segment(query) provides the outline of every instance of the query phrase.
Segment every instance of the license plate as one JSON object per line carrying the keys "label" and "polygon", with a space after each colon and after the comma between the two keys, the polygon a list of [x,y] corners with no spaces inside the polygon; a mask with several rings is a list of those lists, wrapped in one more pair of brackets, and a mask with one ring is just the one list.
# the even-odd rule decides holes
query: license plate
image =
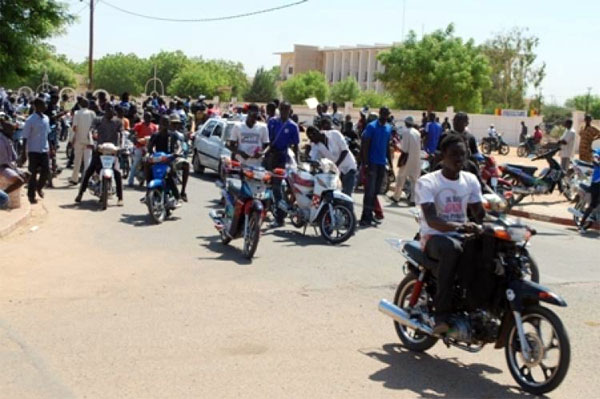
{"label": "license plate", "polygon": [[102,166],[104,169],[108,169],[112,168],[114,164],[115,158],[114,156],[101,156],[101,160]]}

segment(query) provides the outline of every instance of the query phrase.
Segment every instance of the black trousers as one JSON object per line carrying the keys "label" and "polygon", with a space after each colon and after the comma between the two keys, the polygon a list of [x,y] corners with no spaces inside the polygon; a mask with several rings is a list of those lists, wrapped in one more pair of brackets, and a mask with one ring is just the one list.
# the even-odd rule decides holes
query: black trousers
{"label": "black trousers", "polygon": [[438,267],[433,272],[437,280],[437,289],[434,300],[435,315],[445,315],[451,312],[452,308],[453,291],[453,287],[460,257],[463,251],[461,242],[448,236],[442,235],[433,235],[428,240],[425,247],[426,255],[438,261]]}
{"label": "black trousers", "polygon": [[[100,158],[100,154],[96,151],[94,151],[90,164],[84,175],[79,192],[80,196],[84,193],[88,186],[89,180],[94,173],[100,171],[102,167],[102,163]],[[116,185],[117,197],[119,200],[123,200],[122,177],[121,172],[115,168],[118,162],[118,158],[117,158],[113,167],[115,181]]]}
{"label": "black trousers", "polygon": [[[30,201],[36,198],[36,190],[41,190],[47,182],[50,175],[49,158],[48,153],[30,152],[28,154],[28,169],[31,174],[28,185],[28,197]],[[39,177],[38,174],[38,169],[39,171]]]}
{"label": "black trousers", "polygon": [[366,185],[363,200],[363,210],[361,220],[367,222],[373,220],[373,213],[375,206],[375,201],[380,189],[386,173],[386,165],[369,165],[366,177]]}

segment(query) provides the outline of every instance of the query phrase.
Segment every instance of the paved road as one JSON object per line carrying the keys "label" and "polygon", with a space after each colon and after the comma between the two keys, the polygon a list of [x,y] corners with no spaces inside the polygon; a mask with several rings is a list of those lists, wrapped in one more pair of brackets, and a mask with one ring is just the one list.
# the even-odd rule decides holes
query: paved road
{"label": "paved road", "polygon": [[[190,202],[175,212],[175,217],[159,226],[149,225],[145,207],[137,201],[142,192],[127,189],[124,208],[113,206],[102,213],[89,195],[80,206],[74,206],[75,189],[63,187],[47,192],[47,216],[38,214],[28,226],[0,242],[0,398],[141,398],[242,397],[353,398],[380,397],[511,398],[522,397],[506,368],[503,352],[487,348],[475,355],[438,345],[425,354],[414,354],[400,348],[390,320],[376,310],[380,297],[390,298],[402,274],[402,259],[383,240],[392,236],[412,237],[417,227],[404,207],[389,207],[384,224],[379,229],[362,230],[345,245],[330,247],[317,237],[300,235],[293,227],[265,232],[252,263],[242,259],[237,241],[228,246],[221,245],[207,215],[218,193],[211,177],[191,178]],[[531,248],[541,266],[542,280],[562,294],[570,304],[567,309],[556,309],[568,328],[572,344],[572,365],[566,380],[551,398],[596,397],[598,389],[596,350],[600,342],[598,240],[596,236],[581,237],[570,229],[534,222],[540,233]]]}

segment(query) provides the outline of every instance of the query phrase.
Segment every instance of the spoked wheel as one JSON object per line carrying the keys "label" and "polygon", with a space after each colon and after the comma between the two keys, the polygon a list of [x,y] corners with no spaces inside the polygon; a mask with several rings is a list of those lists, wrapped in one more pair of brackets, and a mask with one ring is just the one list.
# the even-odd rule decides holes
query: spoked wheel
{"label": "spoked wheel", "polygon": [[[578,198],[575,206],[574,207],[574,208],[577,212],[578,213],[573,215],[573,219],[577,227],[578,225],[579,227],[582,217],[583,213],[584,213],[587,206],[587,201],[586,203],[585,198]],[[580,226],[585,230],[589,229],[592,226],[593,222],[588,219],[585,223],[584,226]]]}
{"label": "spoked wheel", "polygon": [[563,191],[563,194],[568,201],[573,202],[577,196],[577,191],[574,176],[574,171],[571,169],[565,174],[563,178],[561,183]]}
{"label": "spoked wheel", "polygon": [[481,145],[481,149],[483,154],[489,155],[491,152],[491,148],[490,143],[486,142],[482,142]]}
{"label": "spoked wheel", "polygon": [[253,212],[248,221],[248,233],[246,237],[244,237],[243,254],[247,259],[251,259],[254,255],[257,249],[258,244],[260,236],[260,212]]}
{"label": "spoked wheel", "polygon": [[[418,299],[414,307],[410,309],[409,304],[412,293],[418,280],[414,274],[409,273],[402,281],[397,288],[394,299],[394,304],[410,314],[419,314],[428,313],[432,306],[433,301],[426,291],[424,285]],[[414,330],[402,325],[394,320],[394,326],[398,336],[405,347],[412,351],[423,352],[435,345],[438,339]]]}
{"label": "spoked wheel", "polygon": [[521,144],[523,145],[519,145],[517,149],[517,153],[518,157],[525,157],[527,154],[527,150],[525,146],[525,145]]}
{"label": "spoked wheel", "polygon": [[321,217],[320,228],[322,237],[332,244],[339,244],[349,239],[354,233],[356,223],[356,219],[352,210],[347,205],[339,204],[327,204],[331,209],[326,209],[325,214]]}
{"label": "spoked wheel", "polygon": [[532,352],[527,357],[523,354],[516,326],[513,326],[509,334],[505,352],[506,358],[510,372],[516,381],[525,391],[537,395],[544,394],[553,390],[560,384],[566,375],[570,361],[570,342],[566,331],[561,321],[555,313],[548,309],[540,306],[533,306],[528,308],[523,312],[522,317],[525,338]]}
{"label": "spoked wheel", "polygon": [[502,155],[508,155],[510,151],[510,147],[508,145],[504,144],[502,144],[499,149],[499,153]]}
{"label": "spoked wheel", "polygon": [[159,224],[165,219],[166,213],[164,198],[162,191],[157,189],[152,190],[147,192],[146,197],[146,201],[149,213],[154,223]]}

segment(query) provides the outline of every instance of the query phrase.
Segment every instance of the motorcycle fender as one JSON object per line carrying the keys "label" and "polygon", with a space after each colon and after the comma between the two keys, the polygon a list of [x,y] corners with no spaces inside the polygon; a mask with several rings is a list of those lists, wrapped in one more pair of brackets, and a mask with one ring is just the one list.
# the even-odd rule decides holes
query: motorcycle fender
{"label": "motorcycle fender", "polygon": [[353,203],[353,201],[351,197],[347,195],[340,191],[336,191],[333,191],[333,198],[335,201],[339,201],[344,202]]}
{"label": "motorcycle fender", "polygon": [[159,188],[163,188],[163,180],[161,179],[153,179],[153,180],[149,182],[147,188],[150,189]]}
{"label": "motorcycle fender", "polygon": [[566,307],[567,305],[566,301],[560,296],[549,289],[531,281],[523,280],[517,280],[510,283],[508,288],[506,291],[506,296],[512,309],[520,312],[525,307],[532,304],[536,304],[542,301],[557,306]]}
{"label": "motorcycle fender", "polygon": [[102,178],[108,179],[112,179],[114,173],[112,169],[103,169],[102,172]]}
{"label": "motorcycle fender", "polygon": [[257,199],[252,199],[254,200],[248,200],[244,205],[244,214],[249,216],[252,212],[256,211],[260,213],[262,213],[263,209],[263,205],[261,201]]}

